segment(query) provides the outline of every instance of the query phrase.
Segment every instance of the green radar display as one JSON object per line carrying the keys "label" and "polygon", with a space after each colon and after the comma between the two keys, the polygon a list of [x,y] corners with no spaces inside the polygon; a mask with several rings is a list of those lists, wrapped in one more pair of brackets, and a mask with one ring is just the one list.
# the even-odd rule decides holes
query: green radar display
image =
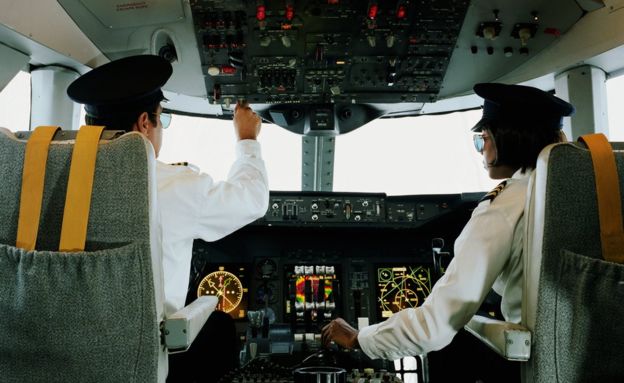
{"label": "green radar display", "polygon": [[412,308],[421,305],[430,292],[432,287],[430,266],[415,265],[413,266],[397,266],[377,267],[377,274],[376,292],[377,300],[377,310],[380,318],[388,318],[394,313],[406,308]]}

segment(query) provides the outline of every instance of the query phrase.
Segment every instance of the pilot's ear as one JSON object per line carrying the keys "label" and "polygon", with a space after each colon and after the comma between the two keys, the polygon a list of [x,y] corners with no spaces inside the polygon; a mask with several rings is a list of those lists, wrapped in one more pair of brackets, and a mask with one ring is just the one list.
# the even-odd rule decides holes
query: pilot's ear
{"label": "pilot's ear", "polygon": [[149,116],[147,112],[142,112],[137,118],[135,122],[133,127],[133,131],[137,131],[142,133],[144,134],[148,134],[148,131],[151,123],[149,119]]}

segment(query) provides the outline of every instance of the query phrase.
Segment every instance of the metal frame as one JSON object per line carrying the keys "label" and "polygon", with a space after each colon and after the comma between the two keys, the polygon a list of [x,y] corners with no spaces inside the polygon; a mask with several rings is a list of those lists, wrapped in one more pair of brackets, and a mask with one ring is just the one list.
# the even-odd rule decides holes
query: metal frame
{"label": "metal frame", "polygon": [[58,66],[47,66],[31,70],[31,112],[30,125],[31,130],[40,125],[56,125],[61,127],[66,130],[73,130],[77,129],[80,121],[80,115],[81,105],[74,103],[67,95],[66,91],[68,87],[73,81],[79,77],[79,73],[70,69]]}
{"label": "metal frame", "polygon": [[311,136],[302,136],[302,191],[333,191],[333,174],[335,147],[335,137]]}
{"label": "metal frame", "polygon": [[606,73],[601,69],[594,66],[585,65],[567,70],[555,76],[555,89],[557,96],[567,100],[575,106],[576,110],[575,114],[570,118],[565,118],[563,129],[569,140],[573,141],[581,135],[593,133],[603,133],[608,136],[608,120],[607,105],[606,82]]}

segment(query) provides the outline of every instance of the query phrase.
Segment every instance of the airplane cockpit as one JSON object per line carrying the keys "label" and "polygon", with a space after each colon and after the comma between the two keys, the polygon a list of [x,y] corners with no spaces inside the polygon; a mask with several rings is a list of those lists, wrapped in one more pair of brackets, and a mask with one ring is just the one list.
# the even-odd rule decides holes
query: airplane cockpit
{"label": "airplane cockpit", "polygon": [[[214,375],[209,357],[193,362],[206,366],[206,382],[429,382],[427,354],[391,361],[368,358],[361,350],[327,349],[321,345],[321,329],[335,318],[342,318],[356,328],[384,321],[399,310],[421,306],[452,260],[455,241],[487,189],[435,194],[393,194],[386,191],[333,190],[337,139],[378,120],[397,125],[410,119],[409,129],[419,130],[418,118],[479,109],[484,101],[473,92],[474,84],[492,82],[531,85],[574,103],[577,113],[563,121],[563,130],[572,141],[582,134],[609,131],[606,119],[606,78],[619,76],[624,68],[624,6],[621,1],[570,0],[532,1],[469,0],[256,0],[252,1],[196,0],[60,0],[43,2],[0,0],[0,92],[21,71],[30,73],[31,96],[27,131],[39,125],[57,125],[73,131],[85,122],[83,108],[66,97],[67,86],[79,76],[110,61],[135,55],[156,54],[169,62],[174,71],[164,88],[163,110],[176,118],[189,117],[231,125],[236,104],[245,100],[261,117],[264,125],[296,135],[301,154],[298,190],[272,190],[264,216],[214,243],[195,239],[186,304],[206,295],[219,297],[215,309],[228,315],[236,331],[225,351],[235,355],[236,363]],[[478,312],[500,320],[500,296],[490,293]],[[428,182],[410,171],[410,163],[384,170],[410,182]],[[363,149],[370,156],[383,155],[372,145]],[[223,340],[218,340],[209,355],[219,355]]]}

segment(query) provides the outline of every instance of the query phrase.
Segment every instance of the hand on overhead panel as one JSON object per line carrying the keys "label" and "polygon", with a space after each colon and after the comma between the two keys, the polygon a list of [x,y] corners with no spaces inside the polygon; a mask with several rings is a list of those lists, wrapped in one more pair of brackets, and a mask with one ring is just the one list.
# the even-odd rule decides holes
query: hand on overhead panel
{"label": "hand on overhead panel", "polygon": [[260,118],[249,106],[246,101],[239,101],[234,110],[234,118],[233,120],[236,134],[238,140],[251,139],[255,140],[260,132],[261,122]]}

